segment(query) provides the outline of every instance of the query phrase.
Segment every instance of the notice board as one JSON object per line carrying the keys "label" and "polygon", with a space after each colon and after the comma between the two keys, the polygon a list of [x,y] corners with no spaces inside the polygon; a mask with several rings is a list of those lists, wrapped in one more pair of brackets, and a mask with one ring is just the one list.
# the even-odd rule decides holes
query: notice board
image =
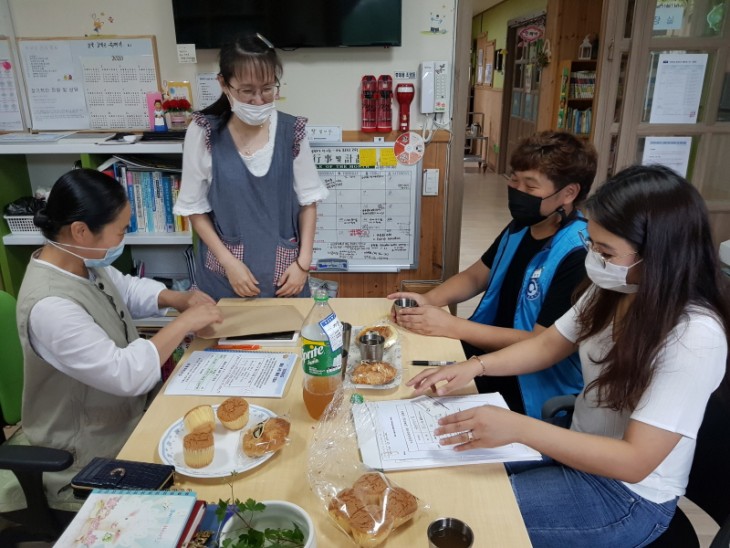
{"label": "notice board", "polygon": [[349,272],[393,272],[403,269],[413,269],[417,267],[421,185],[421,162],[411,165],[398,164],[393,153],[393,143],[322,143],[312,142],[311,146],[316,167],[321,178],[330,191],[328,198],[317,205],[317,223],[313,257],[314,261],[331,258],[347,259]]}
{"label": "notice board", "polygon": [[151,36],[134,37],[18,39],[18,47],[33,130],[148,129],[149,125],[146,97],[146,92],[160,91],[160,83],[155,38]]}

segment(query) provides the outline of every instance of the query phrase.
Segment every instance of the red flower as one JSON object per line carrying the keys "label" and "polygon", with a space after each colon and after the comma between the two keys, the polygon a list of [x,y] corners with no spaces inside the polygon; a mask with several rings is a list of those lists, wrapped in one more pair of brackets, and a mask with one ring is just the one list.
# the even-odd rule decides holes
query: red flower
{"label": "red flower", "polygon": [[162,104],[163,109],[167,112],[167,111],[174,112],[186,112],[191,110],[191,104],[187,99],[183,98],[178,98],[176,99],[171,99],[165,100]]}

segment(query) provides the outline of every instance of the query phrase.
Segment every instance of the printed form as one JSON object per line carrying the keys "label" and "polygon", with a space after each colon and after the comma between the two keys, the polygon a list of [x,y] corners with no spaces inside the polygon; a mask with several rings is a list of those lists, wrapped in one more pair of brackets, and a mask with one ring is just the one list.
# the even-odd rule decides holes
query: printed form
{"label": "printed form", "polygon": [[166,395],[240,396],[281,398],[298,357],[297,353],[242,352],[236,351],[195,351],[190,357],[171,378],[165,391]]}
{"label": "printed form", "polygon": [[542,457],[539,453],[521,444],[511,444],[495,448],[477,449],[465,452],[455,452],[452,446],[441,446],[434,433],[439,418],[467,409],[488,404],[508,408],[500,393],[445,397],[423,396],[408,400],[396,400],[365,403],[352,407],[360,449],[364,464],[386,471],[463,465],[470,464],[530,460],[538,460]]}

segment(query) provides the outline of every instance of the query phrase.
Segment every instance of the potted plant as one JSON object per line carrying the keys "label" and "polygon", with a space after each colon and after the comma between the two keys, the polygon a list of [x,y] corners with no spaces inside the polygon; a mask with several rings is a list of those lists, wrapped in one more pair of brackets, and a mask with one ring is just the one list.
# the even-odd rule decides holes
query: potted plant
{"label": "potted plant", "polygon": [[165,100],[162,104],[162,107],[168,119],[168,125],[170,129],[184,129],[187,127],[188,115],[192,107],[190,102],[185,98],[173,98]]}
{"label": "potted plant", "polygon": [[310,517],[301,507],[286,501],[270,501],[258,502],[250,498],[245,502],[235,499],[232,504],[228,501],[219,501],[219,507],[216,513],[219,521],[223,524],[220,530],[219,546],[223,548],[316,548],[316,533]]}

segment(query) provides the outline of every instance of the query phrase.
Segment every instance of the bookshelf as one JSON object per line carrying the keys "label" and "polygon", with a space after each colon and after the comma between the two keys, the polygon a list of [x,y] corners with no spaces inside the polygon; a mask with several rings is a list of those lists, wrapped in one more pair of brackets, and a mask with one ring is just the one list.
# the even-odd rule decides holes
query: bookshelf
{"label": "bookshelf", "polygon": [[[76,166],[94,168],[113,155],[152,155],[160,157],[180,156],[182,152],[182,142],[140,142],[132,144],[106,145],[96,144],[101,140],[99,135],[79,133],[70,138],[48,143],[17,143],[0,145],[0,205],[4,206],[20,197],[32,195],[39,188],[50,188],[60,175]],[[188,276],[183,252],[185,247],[192,243],[192,234],[188,232],[138,232],[125,235],[125,242],[129,247],[118,263],[122,270],[130,271],[134,260],[143,260],[146,265],[146,277],[158,276],[168,278],[183,278]],[[4,219],[0,223],[0,272],[4,290],[16,296],[31,253],[43,244],[44,240],[41,234],[32,232],[12,233]]]}
{"label": "bookshelf", "polygon": [[589,138],[593,128],[593,104],[595,95],[596,75],[596,60],[563,60],[560,64],[558,75],[559,88],[557,93],[558,105],[555,123],[555,129],[568,131],[582,138]]}

